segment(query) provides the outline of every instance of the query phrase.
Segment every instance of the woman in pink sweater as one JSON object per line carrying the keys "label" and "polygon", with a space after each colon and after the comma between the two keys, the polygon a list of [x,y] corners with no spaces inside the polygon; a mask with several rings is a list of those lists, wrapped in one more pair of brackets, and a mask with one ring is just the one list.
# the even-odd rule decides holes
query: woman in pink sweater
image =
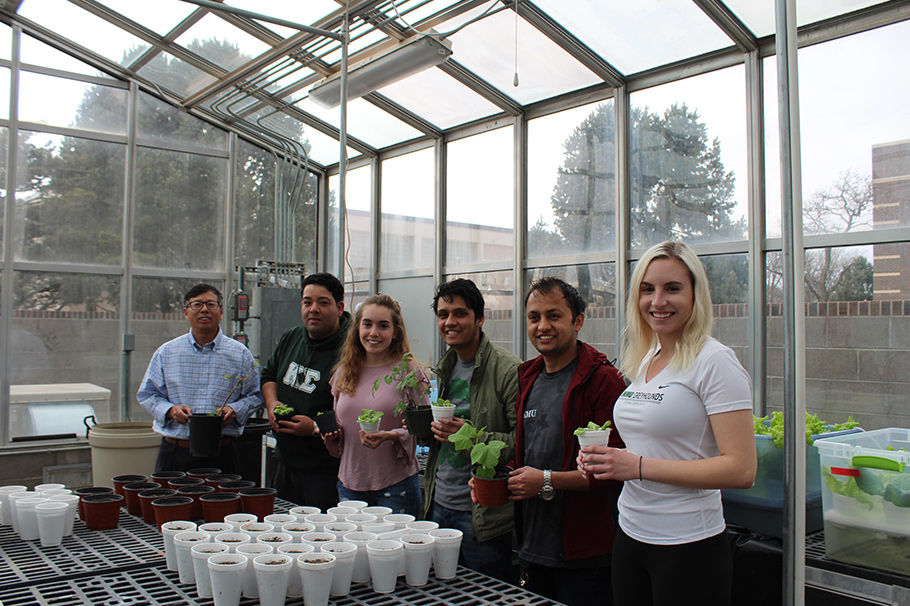
{"label": "woman in pink sweater", "polygon": [[[394,407],[403,397],[394,386],[379,381],[377,389],[373,389],[374,383],[392,372],[410,350],[399,304],[389,296],[380,294],[368,298],[356,313],[354,324],[348,334],[331,381],[339,430],[323,436],[329,452],[340,459],[338,491],[340,499],[363,500],[370,504],[390,507],[395,512],[419,515],[422,500],[418,476],[418,464],[415,456],[416,440],[402,426],[400,419],[394,415]],[[360,429],[357,419],[363,408],[383,412],[378,432],[367,434]],[[428,394],[417,395],[422,404],[428,404]],[[423,370],[417,370],[424,379]]]}

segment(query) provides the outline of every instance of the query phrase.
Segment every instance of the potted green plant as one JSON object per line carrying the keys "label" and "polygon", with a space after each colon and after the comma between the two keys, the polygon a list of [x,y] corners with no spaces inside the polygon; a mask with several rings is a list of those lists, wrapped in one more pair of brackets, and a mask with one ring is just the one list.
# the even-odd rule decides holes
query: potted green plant
{"label": "potted green plant", "polygon": [[275,417],[276,421],[285,420],[291,420],[295,413],[294,408],[286,404],[280,404],[273,409],[273,414]]}
{"label": "potted green plant", "polygon": [[381,419],[384,413],[376,410],[364,408],[365,409],[361,409],[361,413],[357,420],[360,425],[361,430],[368,434],[374,433],[378,431]]}
{"label": "potted green plant", "polygon": [[608,446],[608,442],[611,430],[611,421],[607,420],[602,426],[592,421],[584,427],[577,428],[573,433],[578,439],[580,446]]}
{"label": "potted green plant", "polygon": [[220,454],[222,419],[222,410],[234,393],[242,387],[244,380],[250,376],[237,376],[225,375],[224,378],[231,380],[236,380],[232,388],[220,406],[216,408],[214,413],[200,414],[190,414],[189,419],[190,445],[189,444],[190,454],[195,457],[214,457]]}
{"label": "potted green plant", "polygon": [[314,421],[318,427],[321,434],[327,434],[332,433],[338,430],[337,420],[334,409],[327,411],[322,411],[318,412],[314,420]]}
{"label": "potted green plant", "polygon": [[500,440],[481,441],[485,427],[478,430],[467,420],[464,425],[454,434],[449,437],[456,449],[462,451],[469,450],[473,468],[472,473],[474,480],[474,491],[479,504],[488,507],[504,506],[508,501],[508,482],[509,468],[498,465],[501,452],[506,447],[506,443]]}
{"label": "potted green plant", "polygon": [[431,404],[431,409],[434,422],[438,422],[441,419],[450,419],[454,418],[455,410],[455,405],[446,399],[438,399],[437,401]]}
{"label": "potted green plant", "polygon": [[416,369],[408,366],[413,359],[411,353],[406,353],[399,364],[395,366],[389,374],[375,381],[373,387],[373,394],[379,388],[380,382],[384,382],[388,385],[394,385],[400,399],[393,410],[395,415],[403,414],[410,434],[421,437],[425,437],[431,434],[430,424],[433,420],[431,407],[419,403],[431,389],[430,381]]}

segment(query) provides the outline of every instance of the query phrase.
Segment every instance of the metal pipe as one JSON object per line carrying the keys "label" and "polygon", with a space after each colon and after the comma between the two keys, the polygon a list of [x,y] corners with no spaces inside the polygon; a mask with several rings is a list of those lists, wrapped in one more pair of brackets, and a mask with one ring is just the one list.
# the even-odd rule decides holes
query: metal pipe
{"label": "metal pipe", "polygon": [[785,471],[784,475],[783,582],[783,603],[789,606],[804,605],[805,569],[805,330],[803,283],[804,267],[798,98],[796,15],[796,0],[775,0],[779,110],[783,256],[784,414],[785,429],[784,452]]}

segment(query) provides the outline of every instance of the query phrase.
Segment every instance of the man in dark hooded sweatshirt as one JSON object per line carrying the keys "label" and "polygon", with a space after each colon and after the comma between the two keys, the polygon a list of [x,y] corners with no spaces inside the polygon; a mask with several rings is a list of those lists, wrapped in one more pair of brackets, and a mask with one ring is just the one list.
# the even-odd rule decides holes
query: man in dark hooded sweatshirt
{"label": "man in dark hooded sweatshirt", "polygon": [[[288,331],[281,337],[274,352],[261,371],[262,392],[270,423],[276,434],[276,453],[279,463],[275,480],[278,497],[298,504],[318,507],[324,511],[338,503],[337,487],[339,460],[329,455],[320,436],[316,433],[315,418],[319,412],[332,411],[333,401],[329,381],[341,347],[352,321],[349,313],[344,311],[344,287],[335,276],[327,273],[317,273],[306,277],[303,282],[301,312],[303,324]],[[289,420],[276,420],[274,409],[283,403],[294,408],[294,416]]]}

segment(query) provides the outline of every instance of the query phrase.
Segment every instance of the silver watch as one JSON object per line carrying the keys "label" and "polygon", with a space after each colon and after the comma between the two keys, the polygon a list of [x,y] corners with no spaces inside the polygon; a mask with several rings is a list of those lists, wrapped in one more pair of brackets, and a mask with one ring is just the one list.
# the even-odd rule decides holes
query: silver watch
{"label": "silver watch", "polygon": [[544,477],[543,485],[538,495],[543,501],[551,501],[555,496],[555,491],[552,484],[551,475],[551,470],[545,469],[543,472],[543,479]]}

